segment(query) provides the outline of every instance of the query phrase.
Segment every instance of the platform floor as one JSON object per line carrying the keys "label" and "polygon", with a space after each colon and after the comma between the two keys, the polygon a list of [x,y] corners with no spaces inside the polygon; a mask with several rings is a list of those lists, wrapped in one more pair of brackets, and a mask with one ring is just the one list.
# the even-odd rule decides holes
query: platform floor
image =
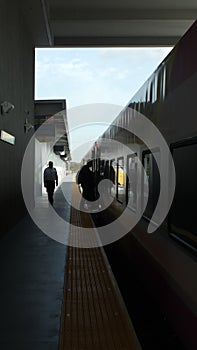
{"label": "platform floor", "polygon": [[[67,250],[66,246],[59,243],[46,236],[34,223],[28,214],[24,219],[19,222],[13,229],[5,235],[0,237],[0,350],[58,350],[59,342],[59,335],[64,282],[64,274]],[[56,201],[55,205],[58,211],[62,212],[68,219],[70,216],[70,205],[63,200],[59,188],[56,193]],[[40,210],[47,210],[48,204],[46,195],[44,195],[40,204]]]}
{"label": "platform floor", "polygon": [[[66,246],[55,241],[45,235],[33,222],[28,215],[8,233],[0,238],[0,274],[1,278],[0,299],[0,349],[5,350],[70,350],[86,350],[91,349],[122,350],[141,349],[120,295],[106,258],[103,254],[102,248],[83,249]],[[70,203],[65,201],[59,188],[56,193],[54,206],[59,215],[69,220],[70,215]],[[44,212],[48,205],[46,196],[45,195],[39,204]],[[68,179],[67,188],[70,192],[71,180]],[[71,212],[71,219],[74,223],[76,219]],[[84,220],[79,215],[77,220]]]}

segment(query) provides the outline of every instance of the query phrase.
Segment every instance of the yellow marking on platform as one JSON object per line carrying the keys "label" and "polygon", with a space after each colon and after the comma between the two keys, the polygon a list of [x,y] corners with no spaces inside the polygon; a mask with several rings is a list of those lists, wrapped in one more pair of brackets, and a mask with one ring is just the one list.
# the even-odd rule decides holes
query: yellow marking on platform
{"label": "yellow marking on platform", "polygon": [[[119,291],[114,281],[109,267],[106,263],[106,259],[101,248],[76,248],[69,245],[68,250],[65,275],[64,298],[62,313],[60,341],[60,350],[140,350],[141,348],[137,338],[133,327],[119,293]],[[86,213],[82,213],[75,210],[71,209],[71,221],[72,225],[81,225],[90,227],[92,223],[90,215]],[[73,201],[78,200],[77,187],[73,184]],[[72,228],[70,233],[71,241],[78,240]],[[95,237],[83,238],[91,240],[97,239],[95,234]]]}

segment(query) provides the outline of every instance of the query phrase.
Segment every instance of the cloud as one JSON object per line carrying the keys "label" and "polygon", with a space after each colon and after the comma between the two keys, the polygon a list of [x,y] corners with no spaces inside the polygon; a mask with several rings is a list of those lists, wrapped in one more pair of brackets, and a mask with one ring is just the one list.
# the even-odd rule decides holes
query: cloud
{"label": "cloud", "polygon": [[[114,113],[110,114],[108,110],[106,114],[97,113],[101,107],[94,109],[90,115],[86,115],[82,112],[86,109],[80,109],[80,113],[74,115],[70,114],[70,109],[73,107],[99,103],[125,106],[154,70],[168,53],[171,48],[119,48],[85,49],[36,49],[35,72],[36,70],[35,83],[36,99],[66,99],[67,101],[69,124],[71,128],[78,123],[82,123],[87,122],[87,117],[94,123],[103,121],[110,122],[118,115],[114,109]],[[87,136],[91,134],[88,128],[81,128],[77,142],[85,140]],[[71,138],[72,146],[76,146],[76,139]],[[92,133],[95,139],[95,126],[93,124]],[[74,135],[78,135],[76,131]]]}
{"label": "cloud", "polygon": [[48,78],[55,77],[56,81],[56,84],[58,84],[58,79],[61,80],[65,78],[71,78],[75,79],[76,77],[78,80],[82,79],[89,80],[93,79],[92,72],[88,63],[84,62],[79,59],[75,59],[66,60],[58,58],[55,58],[52,60],[47,59],[41,60],[38,58],[36,62],[36,70],[37,78],[41,80],[43,77]]}
{"label": "cloud", "polygon": [[136,49],[128,48],[105,48],[101,49],[36,49],[36,98],[66,98],[69,107],[75,106],[88,103],[101,102],[123,104],[127,103],[128,101],[140,87],[162,60],[169,51],[169,48],[140,48]]}
{"label": "cloud", "polygon": [[39,50],[36,59],[36,75],[37,89],[40,81],[41,83],[43,79],[53,80],[53,84],[64,81],[66,79],[72,79],[75,81],[79,82],[79,84],[88,82],[89,83],[94,83],[95,79],[102,84],[104,84],[106,79],[108,82],[109,80],[113,81],[122,80],[126,78],[128,74],[128,69],[122,69],[119,64],[116,63],[112,65],[107,64],[103,61],[98,59],[95,52],[95,56],[92,61],[88,56],[84,58],[68,58],[60,56],[47,56],[39,55]]}

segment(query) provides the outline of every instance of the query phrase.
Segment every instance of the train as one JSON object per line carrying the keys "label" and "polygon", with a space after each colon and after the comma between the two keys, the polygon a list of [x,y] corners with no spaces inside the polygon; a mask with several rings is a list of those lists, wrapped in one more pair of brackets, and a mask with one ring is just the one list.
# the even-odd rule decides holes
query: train
{"label": "train", "polygon": [[[197,21],[196,21],[133,97],[103,134],[98,138],[90,151],[85,155],[83,159],[94,159],[95,168],[102,179],[112,168],[115,173],[115,179],[109,194],[113,194],[114,199],[110,207],[98,213],[100,222],[108,222],[108,218],[111,212],[114,221],[125,209],[133,215],[142,213],[138,222],[121,238],[104,247],[113,270],[118,270],[124,277],[125,289],[129,288],[132,278],[131,270],[137,275],[142,286],[147,289],[173,328],[185,350],[197,349],[197,265],[196,261],[197,243],[197,220],[196,210],[197,188],[197,110],[196,106],[197,94]],[[167,196],[169,209],[164,202],[165,217],[161,216],[162,204],[155,214],[163,185],[162,193]],[[162,163],[163,151],[159,137],[163,138],[169,150],[168,159]],[[150,129],[142,124],[137,128],[137,122],[141,115],[151,124]],[[152,223],[152,233],[147,233],[150,223]],[[154,129],[159,136],[152,142],[155,136]],[[126,273],[122,273],[122,269],[126,269]],[[163,184],[162,177],[165,172]],[[172,177],[175,181],[171,184]],[[169,166],[170,157],[172,161]]]}

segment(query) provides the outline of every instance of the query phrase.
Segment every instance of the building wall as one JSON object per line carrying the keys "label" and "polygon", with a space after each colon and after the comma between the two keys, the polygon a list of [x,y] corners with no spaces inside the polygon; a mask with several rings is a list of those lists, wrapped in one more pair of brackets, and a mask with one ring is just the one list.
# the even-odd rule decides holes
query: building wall
{"label": "building wall", "polygon": [[[33,130],[27,133],[24,130],[24,124],[26,117],[31,124],[34,124],[34,46],[31,36],[25,23],[25,19],[20,11],[19,2],[14,0],[1,0],[0,9],[0,46],[1,50],[0,59],[0,103],[7,101],[11,102],[15,107],[8,115],[0,113],[0,130],[4,130],[16,137],[16,142],[14,146],[0,140],[0,193],[1,233],[6,231],[16,223],[26,212],[21,191],[21,166],[24,152],[29,139],[33,135]],[[34,165],[33,164],[34,154],[30,161],[30,181],[33,174]]]}
{"label": "building wall", "polygon": [[[70,154],[69,145],[69,132],[67,123],[66,108],[66,100],[62,99],[58,100],[56,99],[54,100],[35,100],[35,123],[36,127],[35,140],[35,201],[39,203],[39,198],[43,193],[47,193],[43,183],[43,174],[44,170],[48,165],[49,160],[54,162],[54,166],[57,170],[58,174],[58,181],[60,185],[66,174],[66,162],[63,161],[58,154],[55,154],[53,150],[53,146],[56,138],[62,134],[66,135],[68,142],[68,148],[64,149]],[[52,116],[54,116],[54,121],[50,125],[42,124]],[[60,145],[65,146],[65,140],[59,139]]]}

